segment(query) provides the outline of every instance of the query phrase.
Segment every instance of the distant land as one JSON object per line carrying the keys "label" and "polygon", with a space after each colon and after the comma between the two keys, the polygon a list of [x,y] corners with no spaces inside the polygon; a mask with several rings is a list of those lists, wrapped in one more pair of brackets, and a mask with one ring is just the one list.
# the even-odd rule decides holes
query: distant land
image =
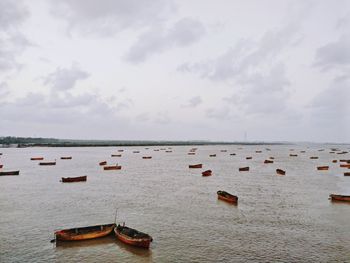
{"label": "distant land", "polygon": [[158,146],[195,145],[275,145],[290,144],[292,143],[276,142],[232,142],[196,140],[182,141],[148,140],[77,140],[67,139],[45,138],[19,137],[5,136],[7,137],[0,137],[0,147],[16,147],[20,148],[27,147],[97,147],[120,146]]}

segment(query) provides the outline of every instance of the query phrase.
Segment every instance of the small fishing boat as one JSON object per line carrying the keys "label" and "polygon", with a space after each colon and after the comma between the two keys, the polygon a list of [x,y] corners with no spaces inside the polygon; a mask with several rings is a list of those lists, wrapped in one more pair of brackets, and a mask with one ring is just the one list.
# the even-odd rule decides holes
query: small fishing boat
{"label": "small fishing boat", "polygon": [[189,152],[188,155],[195,155],[195,152]]}
{"label": "small fishing boat", "polygon": [[4,167],[2,166],[4,165],[0,164],[0,169]]}
{"label": "small fishing boat", "polygon": [[152,156],[143,156],[142,159],[152,159]]}
{"label": "small fishing boat", "polygon": [[339,162],[346,162],[346,163],[350,162],[350,160],[346,159],[340,159]]}
{"label": "small fishing boat", "polygon": [[238,197],[229,193],[225,191],[217,191],[218,200],[219,199],[230,203],[237,204],[238,200]]}
{"label": "small fishing boat", "polygon": [[153,240],[151,236],[145,233],[138,231],[138,230],[127,227],[124,225],[122,226],[118,224],[118,226],[114,228],[114,232],[117,238],[124,243],[134,246],[144,248],[149,248],[150,244]]}
{"label": "small fishing boat", "polygon": [[220,152],[227,152],[227,150],[220,150]]}
{"label": "small fishing boat", "polygon": [[288,156],[293,157],[297,157],[299,155],[295,154],[291,154]]}
{"label": "small fishing boat", "polygon": [[87,181],[87,176],[82,176],[78,177],[62,177],[61,182],[65,183],[76,182],[80,182]]}
{"label": "small fishing boat", "polygon": [[332,160],[333,163],[337,163],[337,160]]}
{"label": "small fishing boat", "polygon": [[312,156],[311,155],[310,159],[318,159],[320,157]]}
{"label": "small fishing boat", "polygon": [[159,151],[159,149],[154,149],[154,151]]}
{"label": "small fishing boat", "polygon": [[29,159],[33,161],[38,160],[44,160],[44,157],[33,157]]}
{"label": "small fishing boat", "polygon": [[49,166],[56,165],[56,161],[52,162],[39,162],[39,165],[44,166]]}
{"label": "small fishing boat", "polygon": [[72,159],[72,156],[64,156],[59,158],[62,160],[68,160]]}
{"label": "small fishing boat", "polygon": [[133,153],[140,153],[140,151],[133,151]]}
{"label": "small fishing boat", "polygon": [[329,166],[319,166],[318,165],[317,170],[328,170],[329,168]]}
{"label": "small fishing boat", "polygon": [[216,154],[212,154],[210,155],[208,156],[210,157],[216,157]]}
{"label": "small fishing boat", "polygon": [[320,149],[317,151],[321,151],[319,152],[324,151],[324,149]]}
{"label": "small fishing boat", "polygon": [[262,153],[262,151],[260,150],[258,150],[254,152],[258,153]]}
{"label": "small fishing boat", "polygon": [[59,241],[76,241],[85,240],[103,237],[108,235],[111,234],[115,226],[115,224],[107,224],[103,225],[100,225],[84,227],[74,228],[55,231],[55,239]]}
{"label": "small fishing boat", "polygon": [[301,151],[300,152],[300,153],[304,153],[307,152],[303,150]]}
{"label": "small fishing boat", "polygon": [[341,151],[343,152],[336,153],[340,155],[341,154],[347,154],[349,152],[345,151]]}
{"label": "small fishing boat", "polygon": [[8,176],[19,175],[19,170],[15,171],[2,171],[0,172],[0,176]]}
{"label": "small fishing boat", "polygon": [[235,156],[237,154],[235,153],[231,153],[230,156]]}
{"label": "small fishing boat", "polygon": [[171,150],[167,150],[164,152],[168,153],[172,153],[172,151]]}
{"label": "small fishing boat", "polygon": [[350,176],[350,172],[344,172],[344,176]]}
{"label": "small fishing boat", "polygon": [[350,164],[341,164],[340,167],[343,168],[350,168]]}
{"label": "small fishing boat", "polygon": [[111,154],[111,157],[122,157],[122,155],[120,154]]}
{"label": "small fishing boat", "polygon": [[210,170],[205,170],[207,171],[202,172],[202,176],[211,176],[212,175],[212,171]]}
{"label": "small fishing boat", "polygon": [[114,165],[112,166],[104,166],[103,169],[106,170],[121,170],[122,166]]}
{"label": "small fishing boat", "polygon": [[119,149],[118,152],[123,152],[124,150],[123,149]]}
{"label": "small fishing boat", "polygon": [[103,166],[107,164],[107,161],[102,161],[98,164],[101,166]]}
{"label": "small fishing boat", "polygon": [[337,201],[350,202],[350,196],[348,195],[344,195],[330,194],[330,196],[329,196],[332,202],[333,201]]}
{"label": "small fishing boat", "polygon": [[274,163],[274,161],[273,160],[269,160],[267,158],[264,162],[264,164]]}
{"label": "small fishing boat", "polygon": [[193,165],[189,165],[189,168],[202,168],[202,164],[195,164]]}
{"label": "small fishing boat", "polygon": [[273,157],[269,157],[269,159],[274,160],[272,159],[276,159]]}
{"label": "small fishing boat", "polygon": [[249,167],[242,167],[238,169],[240,170],[238,171],[249,171]]}
{"label": "small fishing boat", "polygon": [[280,169],[276,169],[276,173],[279,175],[285,175],[286,173],[284,170]]}
{"label": "small fishing boat", "polygon": [[247,160],[249,160],[253,158],[249,156],[250,157],[246,157]]}

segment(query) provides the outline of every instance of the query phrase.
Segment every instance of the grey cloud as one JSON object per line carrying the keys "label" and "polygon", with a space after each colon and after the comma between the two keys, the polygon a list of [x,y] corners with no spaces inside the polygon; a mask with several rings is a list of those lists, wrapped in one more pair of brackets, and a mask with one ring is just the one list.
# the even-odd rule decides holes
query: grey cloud
{"label": "grey cloud", "polygon": [[28,12],[26,8],[22,5],[22,1],[1,0],[0,3],[0,30],[4,31],[11,30],[15,30],[17,26],[21,24],[28,16]]}
{"label": "grey cloud", "polygon": [[164,111],[162,112],[158,112],[158,113],[155,119],[155,123],[159,124],[166,125],[172,122],[171,121],[171,120],[169,116],[168,112]]}
{"label": "grey cloud", "polygon": [[200,96],[196,96],[194,97],[193,97],[189,100],[187,104],[186,104],[182,106],[192,108],[196,107],[202,103],[202,100]]}
{"label": "grey cloud", "polygon": [[219,106],[221,107],[214,108],[210,108],[206,110],[206,116],[209,118],[221,120],[226,120],[230,118],[230,111],[229,107],[225,106]]}
{"label": "grey cloud", "polygon": [[46,77],[44,79],[44,84],[48,84],[55,90],[67,90],[72,89],[77,81],[87,79],[90,75],[90,74],[78,68],[77,66],[73,65],[70,69],[64,68],[57,68],[56,71],[50,74]]}
{"label": "grey cloud", "polygon": [[134,63],[139,63],[145,61],[149,57],[157,53],[163,52],[163,51],[172,47],[184,47],[189,45],[199,40],[205,33],[205,29],[203,25],[198,21],[193,19],[188,18],[184,18],[179,21],[173,25],[174,26],[167,31],[163,29],[158,27],[154,27],[147,32],[140,36],[135,44],[131,46],[129,50],[124,57],[125,60]]}
{"label": "grey cloud", "polygon": [[9,89],[7,83],[5,82],[1,82],[0,85],[0,100],[4,98],[6,98],[6,97],[9,93]]}
{"label": "grey cloud", "polygon": [[51,0],[51,12],[58,17],[66,19],[69,23],[69,29],[77,29],[84,34],[89,33],[101,35],[105,36],[109,36],[127,28],[142,27],[153,25],[161,22],[177,9],[171,0],[158,0],[148,1],[130,0],[126,1],[122,0],[102,0],[98,1],[92,0],[77,0],[71,1],[69,0],[57,1]]}

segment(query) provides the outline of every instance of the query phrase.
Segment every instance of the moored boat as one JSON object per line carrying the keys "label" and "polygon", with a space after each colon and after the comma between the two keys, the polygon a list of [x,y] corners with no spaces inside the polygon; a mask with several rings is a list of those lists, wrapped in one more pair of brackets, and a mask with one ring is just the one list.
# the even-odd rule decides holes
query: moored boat
{"label": "moored boat", "polygon": [[2,171],[0,172],[0,176],[6,176],[19,175],[19,170],[15,171]]}
{"label": "moored boat", "polygon": [[245,158],[248,160],[252,159],[252,157],[250,156]]}
{"label": "moored boat", "polygon": [[152,159],[152,156],[143,156],[142,159]]}
{"label": "moored boat", "polygon": [[240,170],[238,171],[249,171],[249,167],[242,167],[238,169]]}
{"label": "moored boat", "polygon": [[310,159],[318,159],[320,157],[315,156],[311,156]]}
{"label": "moored boat", "polygon": [[44,157],[32,157],[29,159],[34,161],[37,160],[44,160]]}
{"label": "moored boat", "polygon": [[144,248],[149,248],[150,244],[153,240],[151,236],[145,233],[139,231],[135,229],[124,226],[119,225],[114,228],[114,232],[117,238],[124,243],[134,246]]}
{"label": "moored boat", "polygon": [[279,175],[285,175],[286,173],[284,170],[280,169],[276,169],[276,173]]}
{"label": "moored boat", "polygon": [[262,151],[261,150],[257,150],[254,152],[258,153],[262,153]]}
{"label": "moored boat", "polygon": [[124,150],[123,149],[119,149],[118,152],[123,152]]}
{"label": "moored boat", "polygon": [[212,171],[210,170],[205,170],[207,171],[202,172],[202,176],[211,176],[212,175]]}
{"label": "moored boat", "polygon": [[121,170],[122,167],[118,165],[113,165],[111,166],[104,166],[103,169],[106,170]]}
{"label": "moored boat", "polygon": [[59,158],[62,160],[68,160],[72,159],[72,156],[64,156]]}
{"label": "moored boat", "polygon": [[299,155],[295,154],[291,154],[288,156],[293,157],[297,157]]}
{"label": "moored boat", "polygon": [[237,154],[235,153],[231,153],[230,156],[235,156]]}
{"label": "moored boat", "polygon": [[350,168],[350,164],[341,164],[340,167],[343,168]]}
{"label": "moored boat", "polygon": [[164,152],[168,153],[172,153],[172,151],[171,150],[167,150]]}
{"label": "moored boat", "polygon": [[83,227],[74,228],[55,231],[55,236],[56,240],[61,241],[76,241],[85,240],[103,237],[108,235],[111,234],[115,226],[115,224],[107,224],[103,225],[97,225],[93,226]]}
{"label": "moored boat", "polygon": [[103,166],[107,164],[107,161],[102,161],[98,164],[101,166]]}
{"label": "moored boat", "polygon": [[0,164],[0,169],[4,167],[2,166],[4,165]]}
{"label": "moored boat", "polygon": [[193,165],[189,165],[189,168],[202,168],[202,164],[195,164]]}
{"label": "moored boat", "polygon": [[111,154],[111,157],[122,157],[122,155],[120,154]]}
{"label": "moored boat", "polygon": [[333,163],[337,163],[337,160],[332,160]]}
{"label": "moored boat", "polygon": [[272,160],[270,160],[266,159],[264,162],[264,164],[273,163],[275,162]]}
{"label": "moored boat", "polygon": [[56,165],[56,164],[55,160],[54,162],[39,162],[39,165],[44,166],[49,166]]}
{"label": "moored boat", "polygon": [[220,152],[227,152],[227,150],[220,150]]}
{"label": "moored boat", "polygon": [[210,157],[216,157],[216,154],[212,154],[210,155],[208,156]]}
{"label": "moored boat", "polygon": [[230,203],[237,204],[238,200],[238,197],[229,193],[225,191],[217,191],[218,200],[219,199]]}
{"label": "moored boat", "polygon": [[87,181],[87,176],[80,176],[78,177],[63,177],[61,178],[61,182],[65,183],[74,182],[78,182]]}
{"label": "moored boat", "polygon": [[344,172],[344,176],[350,176],[350,172]]}
{"label": "moored boat", "polygon": [[189,155],[195,155],[195,152],[188,152],[190,153],[186,153]]}
{"label": "moored boat", "polygon": [[140,153],[140,151],[133,151],[133,153]]}
{"label": "moored boat", "polygon": [[333,201],[337,201],[350,202],[350,196],[348,195],[342,195],[334,194],[330,194],[330,196],[329,196],[332,202]]}
{"label": "moored boat", "polygon": [[329,168],[329,166],[319,166],[318,165],[317,170],[328,170]]}

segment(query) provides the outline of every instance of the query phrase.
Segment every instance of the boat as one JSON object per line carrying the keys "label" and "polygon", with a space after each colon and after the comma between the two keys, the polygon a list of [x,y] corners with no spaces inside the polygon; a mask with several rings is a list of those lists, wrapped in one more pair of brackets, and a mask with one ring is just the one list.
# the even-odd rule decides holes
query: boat
{"label": "boat", "polygon": [[111,154],[111,157],[122,157],[122,155],[120,154]]}
{"label": "boat", "polygon": [[210,157],[216,157],[216,154],[212,154],[210,155],[208,156]]}
{"label": "boat", "polygon": [[343,162],[350,163],[350,159],[340,159],[339,162]]}
{"label": "boat", "polygon": [[140,153],[140,151],[133,151],[133,153]]}
{"label": "boat", "polygon": [[0,169],[4,167],[2,166],[4,165],[0,164]]}
{"label": "boat", "polygon": [[307,151],[303,150],[301,151],[299,152],[301,153],[305,153]]}
{"label": "boat", "polygon": [[260,150],[258,150],[254,152],[258,153],[262,153],[262,151]]}
{"label": "boat", "polygon": [[247,161],[248,160],[252,159],[252,157],[246,157]]}
{"label": "boat", "polygon": [[195,152],[189,152],[188,155],[195,155]]}
{"label": "boat", "polygon": [[318,159],[320,157],[312,156],[311,155],[310,159]]}
{"label": "boat", "polygon": [[121,170],[122,167],[117,165],[113,165],[115,166],[104,166],[103,169],[106,170]]}
{"label": "boat", "polygon": [[219,199],[230,203],[237,204],[238,200],[238,197],[229,193],[225,191],[217,191],[218,200]]}
{"label": "boat", "polygon": [[125,150],[121,149],[119,150],[117,151],[119,152],[123,152]]}
{"label": "boat", "polygon": [[210,170],[205,170],[207,171],[202,172],[202,176],[211,176],[212,175],[212,171]]}
{"label": "boat", "polygon": [[32,160],[34,161],[37,160],[44,160],[44,157],[33,157],[29,159]]}
{"label": "boat", "polygon": [[276,159],[273,157],[269,157],[269,159],[274,160],[272,159]]}
{"label": "boat", "polygon": [[237,154],[235,153],[231,153],[230,156],[235,156]]}
{"label": "boat", "polygon": [[152,159],[152,156],[143,156],[142,159]]}
{"label": "boat", "polygon": [[340,167],[343,168],[350,168],[350,164],[341,164]]}
{"label": "boat", "polygon": [[285,175],[286,173],[284,170],[280,169],[276,169],[276,173],[279,175]]}
{"label": "boat", "polygon": [[154,151],[159,151],[159,149],[154,149]]}
{"label": "boat", "polygon": [[349,152],[345,151],[341,151],[343,152],[336,153],[340,155],[341,154],[347,154]]}
{"label": "boat", "polygon": [[76,241],[85,240],[103,237],[108,235],[112,233],[113,229],[115,228],[115,224],[107,224],[103,225],[99,225],[84,227],[82,227],[67,229],[56,231],[54,232],[55,236],[56,241]]}
{"label": "boat", "polygon": [[193,165],[189,165],[189,168],[202,168],[202,164],[195,164]]}
{"label": "boat", "polygon": [[220,150],[220,152],[227,152],[227,150]]}
{"label": "boat", "polygon": [[344,176],[350,176],[350,172],[344,172]]}
{"label": "boat", "polygon": [[337,160],[332,160],[333,163],[337,163]]}
{"label": "boat", "polygon": [[114,228],[114,232],[117,238],[124,243],[134,246],[144,248],[149,248],[150,244],[153,240],[151,236],[145,233],[139,231],[135,229],[127,227],[124,225],[122,226],[118,224],[119,225]]}
{"label": "boat", "polygon": [[238,171],[249,171],[249,167],[242,167],[238,169],[240,170]]}
{"label": "boat", "polygon": [[330,194],[329,199],[330,197],[331,201],[339,201],[350,202],[350,196],[348,195],[342,195],[334,194]]}
{"label": "boat", "polygon": [[270,160],[266,159],[264,162],[264,164],[273,163],[275,162],[272,160]]}
{"label": "boat", "polygon": [[98,164],[101,166],[103,166],[107,164],[107,161],[102,161]]}
{"label": "boat", "polygon": [[39,165],[44,166],[49,166],[56,165],[56,161],[52,162],[39,162]]}
{"label": "boat", "polygon": [[297,157],[299,155],[295,154],[291,154],[288,156],[293,157]]}
{"label": "boat", "polygon": [[0,172],[0,176],[6,176],[19,175],[19,170],[15,171],[2,171]]}
{"label": "boat", "polygon": [[167,150],[164,152],[168,153],[172,153],[172,151],[171,150]]}
{"label": "boat", "polygon": [[319,166],[318,165],[317,170],[328,170],[329,168],[329,166]]}
{"label": "boat", "polygon": [[87,176],[82,176],[78,177],[62,177],[61,182],[65,183],[65,182],[69,183],[70,182],[78,182],[87,181]]}
{"label": "boat", "polygon": [[64,156],[59,158],[62,160],[68,160],[72,159],[72,156]]}

